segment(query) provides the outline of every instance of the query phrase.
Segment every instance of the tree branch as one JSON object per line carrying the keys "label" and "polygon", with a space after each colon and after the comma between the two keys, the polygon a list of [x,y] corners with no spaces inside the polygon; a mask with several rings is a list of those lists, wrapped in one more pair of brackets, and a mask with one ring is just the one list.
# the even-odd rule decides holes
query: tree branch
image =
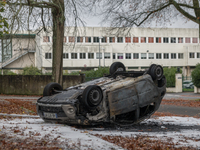
{"label": "tree branch", "polygon": [[32,0],[27,0],[27,3],[20,3],[22,2],[18,3],[16,2],[12,3],[8,1],[10,0],[6,0],[6,3],[9,5],[16,5],[29,6],[41,8],[53,8],[51,7],[58,9],[59,9],[59,6],[55,4],[56,3],[41,1],[43,2],[36,2]]}
{"label": "tree branch", "polygon": [[195,17],[191,15],[184,10],[180,7],[179,3],[178,3],[174,0],[170,0],[170,3],[173,4],[174,7],[183,15],[189,19],[199,24],[200,24],[200,21]]}

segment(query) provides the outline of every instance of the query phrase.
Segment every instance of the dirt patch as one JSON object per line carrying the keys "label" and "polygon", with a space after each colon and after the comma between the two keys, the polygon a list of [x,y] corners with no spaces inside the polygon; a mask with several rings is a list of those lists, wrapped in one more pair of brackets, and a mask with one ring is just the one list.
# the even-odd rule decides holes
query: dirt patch
{"label": "dirt patch", "polygon": [[24,114],[33,115],[37,115],[36,112],[36,104],[32,102],[34,101],[24,101],[13,99],[8,99],[7,98],[6,103],[0,103],[0,113],[15,114]]}
{"label": "dirt patch", "polygon": [[163,99],[161,103],[161,105],[172,105],[179,106],[194,107],[199,107],[200,109],[200,100],[199,99],[197,100],[190,100],[176,99],[171,99],[169,100]]}
{"label": "dirt patch", "polygon": [[96,134],[94,135],[102,139],[115,144],[126,149],[131,150],[135,149],[136,150],[143,150],[141,149],[150,150],[152,149],[157,150],[189,150],[193,150],[197,149],[193,147],[174,147],[179,144],[178,143],[174,143],[171,138],[167,138],[166,142],[160,140],[154,139],[152,139],[156,137],[154,137],[138,135],[135,137],[130,137],[116,136],[108,135],[104,136],[99,134]]}

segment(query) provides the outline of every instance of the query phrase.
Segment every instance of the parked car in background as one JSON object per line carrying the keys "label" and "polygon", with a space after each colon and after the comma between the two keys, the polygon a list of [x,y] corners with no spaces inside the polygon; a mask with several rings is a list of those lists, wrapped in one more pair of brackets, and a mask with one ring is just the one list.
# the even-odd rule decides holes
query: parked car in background
{"label": "parked car in background", "polygon": [[134,124],[142,121],[148,118],[158,109],[163,98],[166,92],[166,80],[163,74],[163,69],[160,65],[152,64],[147,70],[143,71],[127,71],[123,63],[119,62],[114,62],[110,67],[110,75],[103,77],[64,89],[57,83],[48,83],[44,89],[43,96],[37,100],[37,110],[38,114],[43,120],[48,121],[54,121],[69,124],[92,125],[109,123],[121,125]]}
{"label": "parked car in background", "polygon": [[190,80],[186,80],[184,81],[183,82],[183,88],[192,89],[194,88],[193,82]]}

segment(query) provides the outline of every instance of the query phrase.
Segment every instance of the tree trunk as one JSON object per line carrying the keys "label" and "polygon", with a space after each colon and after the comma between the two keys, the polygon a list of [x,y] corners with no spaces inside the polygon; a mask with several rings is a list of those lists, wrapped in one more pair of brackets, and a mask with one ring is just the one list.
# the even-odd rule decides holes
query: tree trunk
{"label": "tree trunk", "polygon": [[64,24],[65,20],[64,15],[64,0],[53,0],[53,1],[56,5],[60,7],[60,9],[52,8],[53,30],[53,54],[52,71],[52,81],[55,82],[59,83],[62,87],[63,81],[62,83],[63,75],[63,48],[64,30]]}

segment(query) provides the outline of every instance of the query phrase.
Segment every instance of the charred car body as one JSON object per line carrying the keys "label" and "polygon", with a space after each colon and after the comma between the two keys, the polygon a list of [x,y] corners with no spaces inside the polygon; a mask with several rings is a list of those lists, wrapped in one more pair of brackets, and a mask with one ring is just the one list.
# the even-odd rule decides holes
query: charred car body
{"label": "charred car body", "polygon": [[44,89],[43,96],[37,100],[37,110],[38,114],[43,120],[48,121],[54,121],[69,124],[92,125],[106,123],[112,123],[121,125],[134,124],[148,118],[158,109],[166,91],[166,80],[163,74],[163,68],[159,65],[152,64],[147,71],[131,71],[127,72],[124,65],[120,62],[116,62],[111,65],[110,70],[110,75],[103,77],[74,86],[63,90],[61,86],[57,83],[48,83]]}

